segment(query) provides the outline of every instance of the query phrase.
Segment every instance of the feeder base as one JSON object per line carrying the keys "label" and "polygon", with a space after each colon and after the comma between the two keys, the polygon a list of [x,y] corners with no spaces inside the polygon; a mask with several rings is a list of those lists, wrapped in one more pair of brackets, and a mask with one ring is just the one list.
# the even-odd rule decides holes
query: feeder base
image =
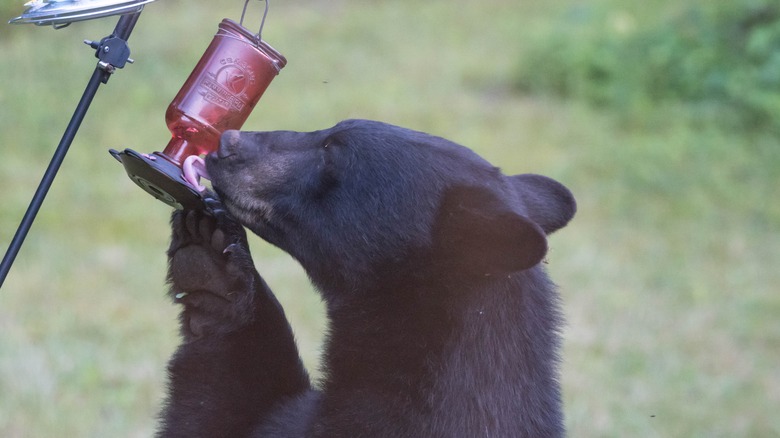
{"label": "feeder base", "polygon": [[138,153],[130,148],[120,152],[111,148],[109,151],[124,167],[130,179],[147,192],[157,199],[177,209],[186,209],[201,210],[205,208],[204,200],[201,194],[184,181],[181,168],[156,151],[150,155]]}

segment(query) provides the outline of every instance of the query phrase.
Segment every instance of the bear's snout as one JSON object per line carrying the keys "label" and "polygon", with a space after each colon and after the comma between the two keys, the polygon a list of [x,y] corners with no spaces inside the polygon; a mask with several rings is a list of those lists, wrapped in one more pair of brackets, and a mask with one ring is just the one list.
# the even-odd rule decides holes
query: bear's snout
{"label": "bear's snout", "polygon": [[236,130],[227,130],[221,135],[220,142],[220,146],[217,152],[218,158],[226,158],[239,153],[241,137],[240,131]]}

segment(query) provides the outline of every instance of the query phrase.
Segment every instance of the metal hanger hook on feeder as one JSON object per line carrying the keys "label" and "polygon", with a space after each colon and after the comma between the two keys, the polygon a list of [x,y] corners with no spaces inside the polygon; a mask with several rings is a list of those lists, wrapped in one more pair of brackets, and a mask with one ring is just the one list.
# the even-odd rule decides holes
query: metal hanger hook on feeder
{"label": "metal hanger hook on feeder", "polygon": [[[258,41],[262,41],[262,33],[269,7],[269,3],[268,0],[261,0],[265,5],[260,27],[259,31],[256,35]],[[243,9],[239,24],[243,27],[243,24],[248,5],[251,0],[246,0]]]}

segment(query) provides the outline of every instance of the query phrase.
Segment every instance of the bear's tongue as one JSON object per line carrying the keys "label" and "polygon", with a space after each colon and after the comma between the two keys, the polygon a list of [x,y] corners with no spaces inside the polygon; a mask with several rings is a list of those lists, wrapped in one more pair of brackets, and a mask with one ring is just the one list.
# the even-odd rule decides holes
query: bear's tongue
{"label": "bear's tongue", "polygon": [[205,162],[200,156],[192,155],[185,159],[182,165],[183,174],[186,181],[200,192],[204,191],[206,187],[200,184],[200,178],[202,177],[209,180],[211,179],[206,169]]}

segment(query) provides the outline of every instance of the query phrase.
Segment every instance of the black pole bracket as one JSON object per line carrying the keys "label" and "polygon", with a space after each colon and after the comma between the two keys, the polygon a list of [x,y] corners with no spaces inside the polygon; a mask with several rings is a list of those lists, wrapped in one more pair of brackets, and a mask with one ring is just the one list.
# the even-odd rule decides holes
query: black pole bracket
{"label": "black pole bracket", "polygon": [[124,68],[127,63],[133,64],[134,60],[130,58],[130,49],[127,41],[114,35],[102,39],[100,42],[86,40],[83,42],[96,50],[95,56],[99,59],[98,65],[104,70],[111,74],[117,69]]}

